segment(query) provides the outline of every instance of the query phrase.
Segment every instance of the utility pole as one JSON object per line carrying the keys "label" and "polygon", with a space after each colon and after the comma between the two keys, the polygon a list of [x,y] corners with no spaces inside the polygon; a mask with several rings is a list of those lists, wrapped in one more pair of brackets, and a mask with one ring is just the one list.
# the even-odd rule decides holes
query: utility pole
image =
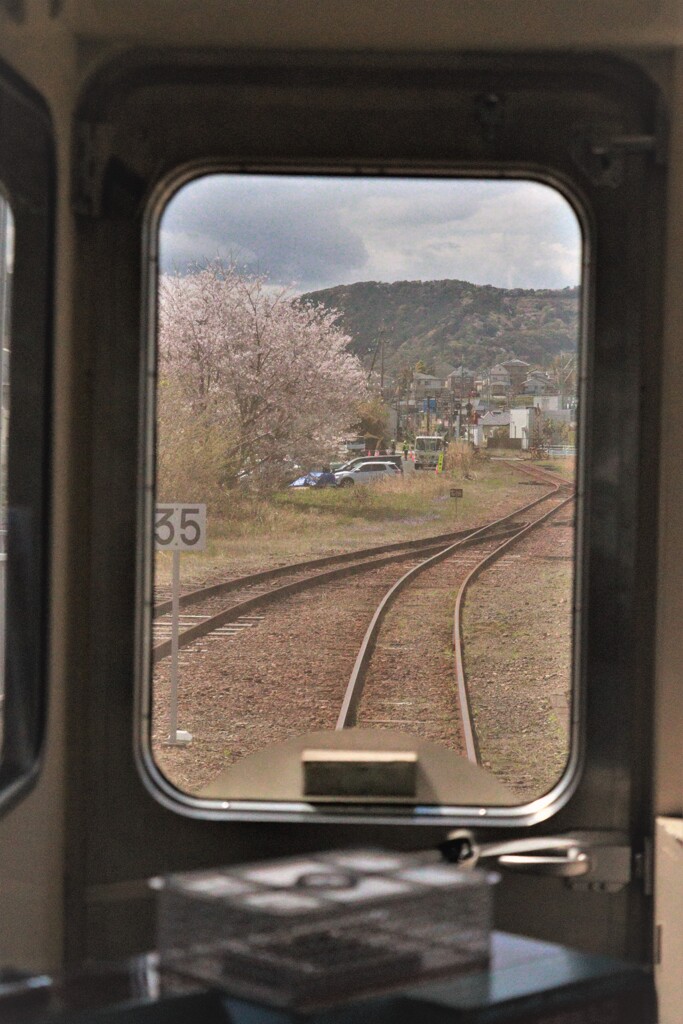
{"label": "utility pole", "polygon": [[564,356],[563,352],[560,357],[560,363],[557,374],[559,388],[560,408],[564,410],[566,397],[565,392],[565,387],[569,382],[575,370],[576,360],[576,355],[568,355],[566,362],[562,365],[561,360]]}
{"label": "utility pole", "polygon": [[378,331],[376,343],[370,367],[368,373],[368,381],[370,380],[376,361],[378,353],[381,346],[381,388],[383,388],[384,368],[384,342],[385,328],[383,324]]}
{"label": "utility pole", "polygon": [[384,391],[384,366],[385,344],[385,333],[383,327],[380,332],[381,356],[380,385],[380,394],[383,399]]}
{"label": "utility pole", "polygon": [[458,432],[460,437],[462,430],[462,413],[464,397],[464,367],[463,354],[461,351],[461,374],[460,397],[460,407],[459,424],[459,428]]}

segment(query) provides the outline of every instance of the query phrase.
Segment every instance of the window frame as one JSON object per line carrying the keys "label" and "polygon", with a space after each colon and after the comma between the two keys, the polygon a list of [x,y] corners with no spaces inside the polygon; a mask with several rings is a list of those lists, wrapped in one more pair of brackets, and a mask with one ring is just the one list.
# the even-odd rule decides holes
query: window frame
{"label": "window frame", "polygon": [[[361,842],[396,849],[431,849],[443,841],[448,822],[432,819],[414,822],[383,818],[380,809],[366,820],[251,812],[223,816],[180,804],[176,790],[163,794],[148,774],[141,755],[139,674],[145,569],[140,543],[147,529],[142,467],[146,436],[143,394],[148,274],[142,255],[146,210],[159,187],[181,168],[200,169],[222,166],[365,167],[372,158],[393,169],[461,165],[468,173],[506,158],[513,167],[544,169],[575,185],[588,201],[596,241],[595,298],[586,320],[598,338],[599,397],[607,386],[611,400],[587,416],[586,618],[580,639],[591,684],[586,693],[586,757],[577,790],[549,823],[493,828],[477,819],[478,835],[538,835],[579,830],[618,832],[646,860],[653,808],[653,701],[657,536],[659,396],[660,390],[666,171],[657,152],[591,152],[590,136],[653,139],[662,154],[665,111],[658,88],[643,66],[610,53],[466,52],[250,51],[229,46],[120,49],[85,75],[74,111],[72,192],[73,288],[79,312],[72,325],[75,351],[87,361],[75,435],[87,442],[69,493],[87,516],[71,529],[78,538],[77,591],[70,594],[80,613],[69,625],[74,670],[67,672],[70,802],[69,857],[72,889],[83,905],[70,941],[71,954],[107,957],[153,945],[153,914],[143,879],[152,875]],[[638,879],[619,893],[578,893],[549,879],[509,874],[497,907],[497,925],[614,954],[644,956],[652,917]]]}
{"label": "window frame", "polygon": [[[90,838],[98,850],[97,829],[126,828],[132,812],[148,841],[176,811],[174,832],[159,851],[140,845],[137,854],[151,872],[183,842],[202,858],[223,849],[221,838],[234,820],[291,822],[301,842],[301,823],[406,824],[378,808],[364,818],[351,813],[281,814],[274,808],[232,809],[185,799],[153,773],[143,750],[144,704],[140,673],[149,643],[131,599],[143,610],[149,593],[143,546],[151,525],[151,495],[145,491],[144,464],[149,438],[144,394],[153,260],[147,213],[175,176],[213,169],[310,171],[385,168],[393,174],[458,168],[469,177],[491,170],[558,183],[584,200],[598,258],[589,268],[594,287],[584,314],[589,336],[601,339],[591,351],[592,370],[584,411],[585,523],[580,543],[587,554],[581,580],[584,617],[579,631],[581,672],[592,676],[585,694],[585,767],[565,806],[510,823],[527,827],[553,814],[554,828],[620,827],[641,835],[651,812],[652,717],[657,499],[657,423],[645,410],[658,407],[662,314],[662,272],[665,175],[661,159],[662,105],[657,87],[641,68],[608,54],[274,52],[202,48],[194,50],[130,50],[98,69],[85,84],[76,111],[75,148],[90,155],[74,191],[80,288],[89,300],[80,330],[93,357],[91,580],[101,600],[91,617],[98,641],[91,645],[90,684],[82,709],[90,747],[73,761],[85,771],[106,763],[118,772],[115,811],[96,795],[82,797],[91,817]],[[653,140],[633,154],[603,146],[613,137]],[[418,820],[440,834],[449,822],[432,814]],[[119,545],[115,554],[105,547],[114,527]],[[615,692],[623,698],[623,714],[614,719]],[[648,261],[636,258],[646,245]],[[112,584],[102,596],[100,580]],[[600,418],[591,415],[600,400]]]}

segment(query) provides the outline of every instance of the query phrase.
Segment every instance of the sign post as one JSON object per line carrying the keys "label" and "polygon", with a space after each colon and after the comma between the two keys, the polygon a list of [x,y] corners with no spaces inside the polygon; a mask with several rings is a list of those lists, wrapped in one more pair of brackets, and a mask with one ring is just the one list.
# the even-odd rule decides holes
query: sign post
{"label": "sign post", "polygon": [[185,745],[191,742],[193,736],[188,732],[177,728],[177,701],[178,689],[180,582],[180,551],[204,551],[206,539],[206,506],[202,504],[170,504],[156,505],[154,530],[156,550],[172,551],[172,617],[169,722],[169,733],[164,745]]}
{"label": "sign post", "polygon": [[455,499],[455,513],[457,516],[457,499],[463,497],[463,488],[450,488],[450,497]]}

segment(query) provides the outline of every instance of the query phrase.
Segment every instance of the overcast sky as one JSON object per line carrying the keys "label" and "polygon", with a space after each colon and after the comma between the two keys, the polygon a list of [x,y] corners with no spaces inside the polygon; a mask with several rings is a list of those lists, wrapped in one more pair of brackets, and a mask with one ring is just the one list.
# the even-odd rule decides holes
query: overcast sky
{"label": "overcast sky", "polygon": [[565,199],[551,188],[534,182],[481,180],[224,175],[209,175],[185,186],[170,202],[161,221],[160,250],[162,271],[186,271],[193,265],[217,257],[234,260],[251,272],[265,274],[271,284],[292,286],[296,293],[367,280],[383,281],[456,279],[508,288],[559,288],[580,284],[580,229],[575,215]]}

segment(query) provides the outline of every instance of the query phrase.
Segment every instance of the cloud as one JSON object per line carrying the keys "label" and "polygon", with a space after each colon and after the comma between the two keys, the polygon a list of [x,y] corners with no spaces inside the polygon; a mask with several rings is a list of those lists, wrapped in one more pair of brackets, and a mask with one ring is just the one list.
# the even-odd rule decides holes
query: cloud
{"label": "cloud", "polygon": [[335,280],[362,268],[367,258],[361,234],[355,233],[342,220],[340,207],[330,202],[328,185],[319,179],[245,176],[207,176],[182,190],[171,202],[163,218],[161,232],[161,256],[163,269],[186,269],[189,263],[200,262],[219,256],[242,263],[252,272],[265,274],[273,283],[300,286],[303,291],[312,282]]}
{"label": "cloud", "polygon": [[581,238],[577,219],[567,201],[553,189],[539,183],[518,180],[214,175],[201,178],[182,189],[169,205],[162,220],[160,245],[162,269],[186,271],[192,264],[219,256],[233,259],[253,272],[265,274],[272,284],[291,285],[301,292],[360,280],[459,279],[502,287],[556,288],[576,284],[580,281]]}

